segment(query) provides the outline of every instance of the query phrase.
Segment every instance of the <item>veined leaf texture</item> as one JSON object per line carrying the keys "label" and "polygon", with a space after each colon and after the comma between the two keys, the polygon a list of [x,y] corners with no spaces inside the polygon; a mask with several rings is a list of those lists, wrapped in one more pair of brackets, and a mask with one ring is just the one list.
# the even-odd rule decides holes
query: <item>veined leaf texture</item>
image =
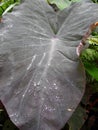
{"label": "veined leaf texture", "polygon": [[0,24],[0,98],[5,106],[10,117],[13,122],[22,130],[60,130],[72,115],[80,101],[83,95],[85,88],[85,75],[84,68],[76,52],[76,50],[80,43],[83,36],[86,32],[91,24],[98,21],[98,5],[87,1],[82,1],[78,3],[75,3],[68,8],[56,13],[48,4],[45,0],[25,0],[22,4],[14,9],[12,13],[6,15],[3,19],[3,23]]}

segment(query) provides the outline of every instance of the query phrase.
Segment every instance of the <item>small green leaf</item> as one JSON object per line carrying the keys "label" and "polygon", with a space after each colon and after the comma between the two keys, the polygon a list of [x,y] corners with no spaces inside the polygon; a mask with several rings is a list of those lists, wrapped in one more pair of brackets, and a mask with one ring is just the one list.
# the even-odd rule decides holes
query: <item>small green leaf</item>
{"label": "small green leaf", "polygon": [[98,69],[95,64],[94,64],[87,62],[84,64],[86,70],[92,77],[98,81]]}
{"label": "small green leaf", "polygon": [[12,4],[3,12],[2,16],[6,14],[8,12],[15,6],[18,4],[17,2],[13,4]]}
{"label": "small green leaf", "polygon": [[14,9],[12,8],[20,3],[20,0],[2,0],[2,2],[0,4],[0,17],[1,17],[11,10],[12,9]]}
{"label": "small green leaf", "polygon": [[92,36],[88,38],[90,44],[94,44],[98,45],[98,35],[96,36]]}
{"label": "small green leaf", "polygon": [[68,0],[46,0],[51,4],[56,4],[57,7],[61,10],[62,10],[67,7],[70,6],[71,3],[74,2],[79,2],[81,0],[70,0],[72,1]]}

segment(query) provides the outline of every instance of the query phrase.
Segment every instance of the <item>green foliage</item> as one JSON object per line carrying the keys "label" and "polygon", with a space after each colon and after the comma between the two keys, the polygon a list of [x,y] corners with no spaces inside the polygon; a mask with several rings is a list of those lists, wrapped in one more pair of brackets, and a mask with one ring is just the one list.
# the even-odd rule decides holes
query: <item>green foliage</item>
{"label": "green foliage", "polygon": [[87,61],[91,62],[92,60],[93,62],[98,59],[98,46],[94,45],[90,45],[90,47],[83,52],[82,57],[82,58],[85,62]]}
{"label": "green foliage", "polygon": [[11,8],[12,10],[14,6],[20,3],[20,0],[2,0],[1,4],[0,5],[0,17],[1,17],[11,10]]}
{"label": "green foliage", "polygon": [[98,32],[94,31],[93,33],[92,31],[92,35],[88,38],[89,45],[90,44],[89,48],[85,50],[81,56],[83,62],[85,67],[86,71],[90,76],[98,81]]}
{"label": "green foliage", "polygon": [[84,63],[85,68],[88,73],[92,76],[92,78],[96,79],[98,82],[98,66],[97,68],[96,64],[88,62]]}
{"label": "green foliage", "polygon": [[67,7],[70,6],[71,3],[74,2],[79,2],[81,0],[47,0],[50,4],[54,4],[61,10],[62,10]]}
{"label": "green foliage", "polygon": [[98,35],[94,36],[91,36],[89,39],[89,43],[92,44],[98,45]]}
{"label": "green foliage", "polygon": [[95,3],[98,3],[98,0],[91,0]]}
{"label": "green foliage", "polygon": [[87,40],[89,43],[89,48],[84,51],[81,56],[83,62],[85,67],[85,69],[87,73],[87,75],[90,75],[90,79],[96,79],[94,80],[98,81],[98,27],[95,28],[95,29],[91,34]]}

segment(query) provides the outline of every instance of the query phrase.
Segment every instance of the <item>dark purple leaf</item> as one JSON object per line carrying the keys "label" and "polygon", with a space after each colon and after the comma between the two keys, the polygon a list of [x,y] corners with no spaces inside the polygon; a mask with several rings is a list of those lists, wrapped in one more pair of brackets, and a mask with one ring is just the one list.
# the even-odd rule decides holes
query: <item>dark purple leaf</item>
{"label": "dark purple leaf", "polygon": [[62,11],[56,14],[49,5],[43,0],[42,1],[38,0],[25,0],[20,6],[15,8],[15,9],[12,13],[8,14],[4,17],[4,22],[0,27],[0,98],[4,104],[11,119],[21,130],[60,130],[68,120],[72,114],[75,110],[81,99],[83,95],[85,87],[85,77],[84,68],[76,52],[77,47],[80,43],[83,36],[86,32],[90,24],[98,20],[98,5],[92,3],[86,2],[81,2],[73,5],[69,8]]}

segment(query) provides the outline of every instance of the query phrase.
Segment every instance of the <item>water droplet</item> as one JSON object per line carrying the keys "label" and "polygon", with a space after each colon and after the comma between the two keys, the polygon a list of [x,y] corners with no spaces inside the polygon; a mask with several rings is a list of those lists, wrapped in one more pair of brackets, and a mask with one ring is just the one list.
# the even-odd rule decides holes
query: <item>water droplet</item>
{"label": "water droplet", "polygon": [[40,99],[43,101],[44,101],[44,98]]}
{"label": "water droplet", "polygon": [[73,110],[70,108],[66,109],[70,112]]}
{"label": "water droplet", "polygon": [[50,112],[55,110],[55,108],[49,107],[48,108],[48,109]]}
{"label": "water droplet", "polygon": [[37,84],[38,87],[40,84],[40,80]]}
{"label": "water droplet", "polygon": [[46,89],[46,86],[44,86],[44,89]]}
{"label": "water droplet", "polygon": [[52,87],[48,88],[51,90],[52,90]]}
{"label": "water droplet", "polygon": [[55,87],[56,91],[58,88],[59,87]]}
{"label": "water droplet", "polygon": [[59,101],[60,99],[60,97],[56,96],[56,100]]}
{"label": "water droplet", "polygon": [[14,26],[11,24],[7,26],[9,27],[7,28],[12,28]]}
{"label": "water droplet", "polygon": [[45,108],[43,109],[50,111],[51,112],[56,110],[57,109],[53,108],[50,106],[45,105]]}
{"label": "water droplet", "polygon": [[23,94],[22,96],[24,99],[25,95],[25,94]]}
{"label": "water droplet", "polygon": [[49,107],[45,106],[45,110],[49,109],[47,108]]}
{"label": "water droplet", "polygon": [[55,86],[56,86],[56,83],[52,84]]}
{"label": "water droplet", "polygon": [[9,79],[13,80],[15,78],[12,77]]}
{"label": "water droplet", "polygon": [[38,86],[37,85],[34,81],[34,86]]}

